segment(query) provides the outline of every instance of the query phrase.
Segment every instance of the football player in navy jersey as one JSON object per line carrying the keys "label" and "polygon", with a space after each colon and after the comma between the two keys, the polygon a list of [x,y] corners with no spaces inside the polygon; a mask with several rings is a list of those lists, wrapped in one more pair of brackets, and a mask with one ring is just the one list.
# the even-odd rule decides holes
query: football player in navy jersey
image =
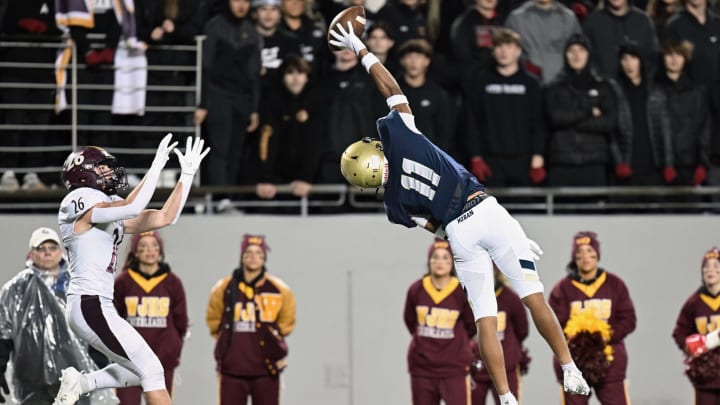
{"label": "football player in navy jersey", "polygon": [[364,188],[384,188],[384,203],[389,221],[411,228],[418,225],[436,234],[442,234],[451,243],[458,276],[467,292],[477,324],[480,352],[503,405],[518,403],[508,387],[502,348],[497,333],[497,304],[494,291],[493,262],[507,277],[530,311],[536,326],[555,354],[564,372],[564,390],[570,393],[588,395],[589,387],[573,361],[560,325],[545,299],[534,261],[539,259],[540,248],[527,238],[519,223],[491,196],[485,193],[483,185],[461,165],[432,143],[417,130],[409,104],[396,81],[374,54],[369,53],[348,22],[347,29],[340,24],[331,28],[331,45],[347,48],[355,52],[387,101],[390,113],[376,122],[380,140],[365,138],[350,145],[341,157],[341,173],[351,184]]}

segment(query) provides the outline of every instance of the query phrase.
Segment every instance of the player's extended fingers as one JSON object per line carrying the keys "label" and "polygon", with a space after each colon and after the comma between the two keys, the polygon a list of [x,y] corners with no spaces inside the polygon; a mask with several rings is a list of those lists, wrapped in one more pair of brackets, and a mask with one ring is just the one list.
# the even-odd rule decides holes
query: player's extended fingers
{"label": "player's extended fingers", "polygon": [[185,157],[183,154],[179,149],[175,149],[174,151],[177,156],[179,161],[181,164],[182,166],[184,159],[185,161]]}
{"label": "player's extended fingers", "polygon": [[196,140],[194,150],[194,155],[198,156],[201,152],[203,148],[204,144],[204,140],[202,138],[198,137]]}
{"label": "player's extended fingers", "polygon": [[209,152],[211,148],[209,146],[208,149],[207,147],[201,155],[200,153],[200,157],[199,160],[201,161]]}
{"label": "player's extended fingers", "polygon": [[334,30],[330,30],[330,35],[339,41],[341,41],[343,40],[343,36],[338,33]]}
{"label": "player's extended fingers", "polygon": [[354,32],[353,28],[352,23],[351,21],[348,21],[348,35],[355,35]]}
{"label": "player's extended fingers", "polygon": [[346,47],[345,43],[340,41],[332,40],[331,40],[327,42],[330,42],[328,43],[337,47],[343,48]]}
{"label": "player's extended fingers", "polygon": [[178,143],[178,141],[175,141],[174,143],[168,146],[167,151],[168,154],[177,147]]}
{"label": "player's extended fingers", "polygon": [[188,136],[186,140],[186,148],[185,153],[186,155],[190,153],[192,150],[192,136]]}
{"label": "player's extended fingers", "polygon": [[172,133],[168,133],[161,141],[158,147],[158,149],[163,148],[167,148],[167,146],[170,142],[172,138]]}
{"label": "player's extended fingers", "polygon": [[344,37],[348,35],[349,33],[345,31],[344,27],[339,23],[337,23],[336,26],[338,30],[342,35]]}

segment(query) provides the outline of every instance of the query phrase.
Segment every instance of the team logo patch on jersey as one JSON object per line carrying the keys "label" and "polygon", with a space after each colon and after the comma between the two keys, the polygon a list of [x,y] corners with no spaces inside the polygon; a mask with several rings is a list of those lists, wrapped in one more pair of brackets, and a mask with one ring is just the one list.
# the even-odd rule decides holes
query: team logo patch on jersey
{"label": "team logo patch on jersey", "polygon": [[464,213],[459,217],[457,219],[457,224],[459,224],[461,223],[472,216],[474,214],[473,210],[471,210]]}

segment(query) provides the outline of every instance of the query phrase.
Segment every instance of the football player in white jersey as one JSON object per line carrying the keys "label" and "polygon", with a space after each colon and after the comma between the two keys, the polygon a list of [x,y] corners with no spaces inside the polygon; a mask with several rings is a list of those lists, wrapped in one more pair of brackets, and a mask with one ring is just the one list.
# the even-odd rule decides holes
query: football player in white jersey
{"label": "football player in white jersey", "polygon": [[[91,146],[82,148],[68,156],[63,166],[62,177],[70,191],[63,200],[59,212],[59,224],[64,244],[67,248],[71,278],[67,294],[66,314],[70,325],[76,335],[104,354],[113,362],[101,370],[84,374],[71,367],[64,370],[59,391],[53,405],[75,404],[81,395],[98,389],[142,385],[146,403],[150,405],[166,405],[172,403],[165,385],[163,368],[159,360],[138,332],[117,313],[113,304],[114,273],[117,265],[117,250],[125,233],[134,234],[161,228],[173,224],[177,221],[187,199],[194,176],[209,149],[203,150],[204,140],[188,136],[185,154],[176,149],[177,142],[170,144],[173,135],[169,134],[161,141],[151,166],[141,182],[124,200],[116,193],[128,186],[124,168],[118,166],[117,159],[102,148]],[[183,173],[161,210],[145,209],[155,190],[161,172],[174,148]]]}

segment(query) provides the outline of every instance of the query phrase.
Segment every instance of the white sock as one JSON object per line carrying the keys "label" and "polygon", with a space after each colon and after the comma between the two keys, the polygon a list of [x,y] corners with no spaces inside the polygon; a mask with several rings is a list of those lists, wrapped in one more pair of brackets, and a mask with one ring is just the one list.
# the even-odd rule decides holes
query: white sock
{"label": "white sock", "polygon": [[708,350],[710,350],[720,346],[720,329],[707,333],[706,338],[706,346]]}
{"label": "white sock", "polygon": [[141,382],[139,376],[118,364],[111,364],[100,370],[86,374],[87,386],[88,390],[86,391],[81,379],[81,385],[84,391],[87,392],[105,388],[121,388],[131,386],[139,386]]}
{"label": "white sock", "polygon": [[580,372],[580,370],[579,370],[574,362],[574,361],[569,362],[569,363],[561,365],[562,370],[565,371],[576,371]]}

